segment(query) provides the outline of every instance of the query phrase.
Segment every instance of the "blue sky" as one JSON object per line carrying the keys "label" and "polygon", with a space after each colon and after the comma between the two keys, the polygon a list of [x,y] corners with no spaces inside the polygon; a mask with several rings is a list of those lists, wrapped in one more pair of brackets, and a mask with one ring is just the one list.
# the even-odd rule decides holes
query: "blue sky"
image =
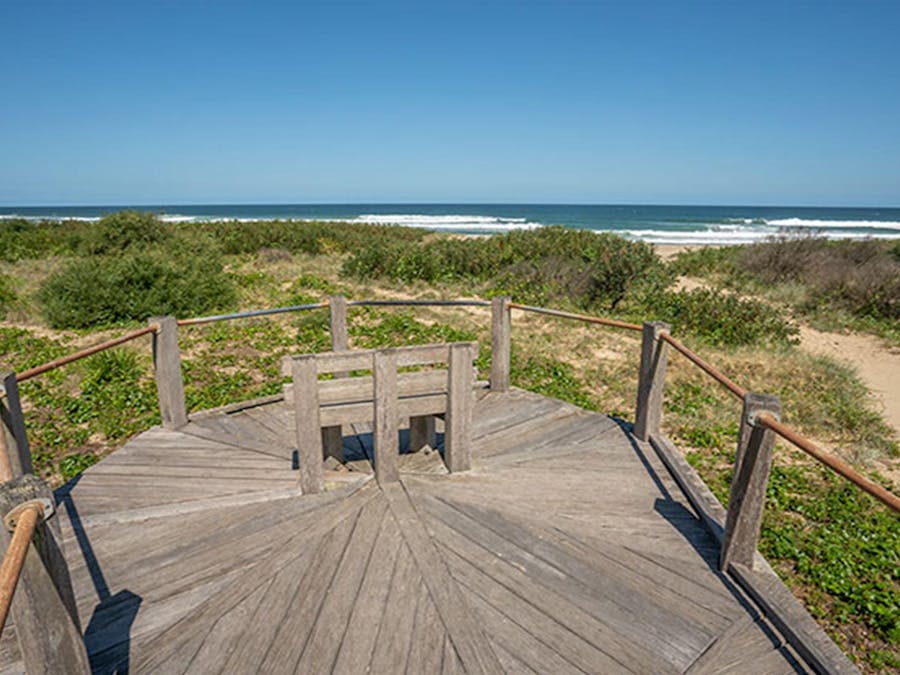
{"label": "blue sky", "polygon": [[300,202],[480,202],[900,205],[900,2],[566,2],[428,2],[184,2],[121,0],[115,3],[0,0],[0,205]]}

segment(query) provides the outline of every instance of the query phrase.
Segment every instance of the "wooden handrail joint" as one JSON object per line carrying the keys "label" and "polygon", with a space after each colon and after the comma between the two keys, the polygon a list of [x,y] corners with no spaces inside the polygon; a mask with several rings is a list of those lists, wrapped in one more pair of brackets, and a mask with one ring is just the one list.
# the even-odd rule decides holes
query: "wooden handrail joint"
{"label": "wooden handrail joint", "polygon": [[37,509],[41,518],[41,522],[45,522],[54,515],[55,509],[52,500],[45,498],[36,498],[31,500],[21,503],[6,514],[3,520],[4,525],[9,532],[14,532],[19,521],[26,510]]}

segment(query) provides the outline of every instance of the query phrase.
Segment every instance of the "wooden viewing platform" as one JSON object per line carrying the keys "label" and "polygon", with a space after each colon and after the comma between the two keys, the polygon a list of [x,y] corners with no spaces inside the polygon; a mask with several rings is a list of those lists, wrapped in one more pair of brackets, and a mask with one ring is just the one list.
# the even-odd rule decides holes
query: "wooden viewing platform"
{"label": "wooden viewing platform", "polygon": [[[152,326],[163,425],[144,432],[55,492],[55,515],[36,534],[25,570],[27,599],[17,596],[0,642],[0,674],[24,672],[26,663],[64,663],[56,646],[85,651],[93,673],[365,673],[857,673],[755,551],[773,439],[763,415],[777,421],[778,400],[746,392],[730,512],[726,512],[659,430],[666,354],[664,325],[646,323],[635,425],[509,386],[509,304],[504,298],[493,302],[491,385],[471,381],[475,344],[348,352],[343,301],[332,300],[333,353],[295,357],[286,364],[295,377],[288,394],[185,415],[174,319],[159,318]],[[0,490],[12,505],[35,509],[30,463],[21,423],[14,377],[5,379],[4,436],[15,478]],[[44,632],[39,597],[48,597],[63,616],[68,599],[77,617],[55,622]],[[317,381],[318,373],[353,369],[373,358],[370,378]],[[444,380],[432,371],[397,374],[397,367],[430,362],[429,357],[451,364]],[[363,406],[355,396],[366,390],[373,422],[348,422]],[[324,398],[301,399],[301,382]],[[56,540],[65,560],[46,554]],[[59,592],[46,585],[41,558]],[[399,455],[395,448],[399,410],[402,414]],[[421,423],[433,414],[441,415],[434,429]],[[21,649],[40,641],[30,658]]]}
{"label": "wooden viewing platform", "polygon": [[[649,445],[637,441],[621,423],[556,400],[521,391],[479,394],[473,420],[473,469],[448,476],[437,453],[402,455],[400,482],[380,487],[366,472],[326,472],[332,491],[304,497],[297,494],[297,470],[292,470],[293,434],[285,405],[275,402],[200,417],[177,432],[156,428],[142,434],[57,493],[62,537],[92,667],[99,672],[217,672],[462,672],[805,673],[808,668],[734,581],[716,570],[719,548]],[[358,425],[344,440],[347,459],[372,457],[369,425]],[[4,635],[4,672],[16,672],[14,630]]]}

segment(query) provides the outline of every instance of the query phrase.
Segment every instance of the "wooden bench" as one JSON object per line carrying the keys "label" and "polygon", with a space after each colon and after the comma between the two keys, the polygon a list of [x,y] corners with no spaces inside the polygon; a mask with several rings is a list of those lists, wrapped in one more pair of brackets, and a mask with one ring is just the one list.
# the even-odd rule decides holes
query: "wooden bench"
{"label": "wooden bench", "polygon": [[[323,459],[326,451],[333,456],[341,452],[341,425],[369,421],[373,422],[375,475],[379,483],[398,481],[397,456],[399,452],[399,421],[409,416],[411,423],[412,448],[417,449],[426,443],[433,444],[435,415],[445,416],[444,461],[450,473],[469,470],[474,376],[473,362],[479,350],[475,341],[372,350],[348,350],[284,357],[282,365],[283,374],[292,378],[292,386],[285,398],[294,412],[301,488],[304,493],[317,493],[324,489]],[[448,369],[398,373],[398,368],[436,364],[447,363]],[[373,375],[347,376],[351,371],[368,371]],[[319,381],[321,374],[336,374],[335,379]]]}

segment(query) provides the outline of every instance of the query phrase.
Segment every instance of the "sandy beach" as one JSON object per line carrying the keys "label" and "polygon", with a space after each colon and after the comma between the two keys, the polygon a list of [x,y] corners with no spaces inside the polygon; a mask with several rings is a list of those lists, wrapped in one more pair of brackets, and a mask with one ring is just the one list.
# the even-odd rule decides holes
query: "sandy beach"
{"label": "sandy beach", "polygon": [[661,258],[667,261],[671,259],[681,252],[687,250],[698,248],[697,246],[692,246],[680,244],[654,244],[654,249]]}

